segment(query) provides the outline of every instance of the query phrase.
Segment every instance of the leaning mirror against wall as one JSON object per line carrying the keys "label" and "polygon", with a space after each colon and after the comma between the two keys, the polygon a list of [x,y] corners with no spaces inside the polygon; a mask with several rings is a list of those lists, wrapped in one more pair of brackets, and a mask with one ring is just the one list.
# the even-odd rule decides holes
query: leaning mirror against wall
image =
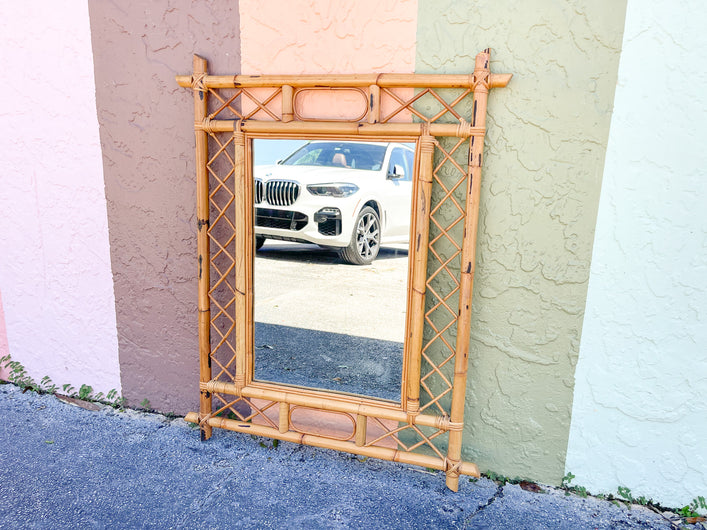
{"label": "leaning mirror against wall", "polygon": [[[506,86],[512,75],[489,72],[490,50],[477,54],[473,73],[454,75],[388,74],[311,76],[214,76],[206,74],[206,60],[195,56],[193,74],[177,78],[180,85],[193,88],[195,116],[198,236],[200,410],[184,418],[199,425],[203,440],[210,438],[214,427],[445,470],[448,487],[456,491],[460,474],[479,476],[478,467],[461,459],[473,278],[488,89]],[[408,279],[373,284],[371,270],[380,273],[406,251],[392,243],[406,231],[396,224],[395,210],[411,203]],[[342,118],[303,111],[297,103],[324,93],[339,99],[344,92],[365,102],[361,113]],[[372,313],[383,301],[343,303],[359,294],[372,296],[400,281],[407,286],[405,310],[388,308],[382,316]],[[386,342],[401,343],[392,323],[402,311],[405,328],[402,371],[396,361],[386,370],[381,362]],[[325,333],[337,338],[321,346],[306,346],[298,353],[293,336],[278,339],[261,333],[268,325],[306,338]],[[382,189],[401,193],[408,174],[412,174],[412,202],[394,202],[388,207],[376,206]],[[331,355],[349,341],[367,340],[372,357],[338,359]],[[387,371],[402,373],[397,393],[380,384]],[[298,140],[275,156],[260,156],[274,150],[266,139]],[[320,296],[312,296],[309,286],[323,282],[327,275],[335,278]],[[336,282],[343,270],[361,275],[363,283]],[[362,175],[380,175],[382,186],[368,186]],[[367,362],[376,368],[357,381],[345,377],[364,372]],[[306,370],[318,353],[327,366]],[[412,173],[409,158],[411,138],[416,144]],[[374,328],[392,332],[390,337],[371,336]],[[270,280],[280,275],[293,290]],[[325,328],[334,313],[344,313],[343,317]],[[335,309],[323,308],[325,299],[336,300]],[[316,272],[305,279],[301,264]],[[327,261],[335,272],[326,272]]]}

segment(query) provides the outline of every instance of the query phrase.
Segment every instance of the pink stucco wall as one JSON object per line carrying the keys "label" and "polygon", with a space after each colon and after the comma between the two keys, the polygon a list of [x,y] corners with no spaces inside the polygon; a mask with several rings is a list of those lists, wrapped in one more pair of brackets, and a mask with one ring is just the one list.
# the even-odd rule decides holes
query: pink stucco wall
{"label": "pink stucco wall", "polygon": [[[0,358],[1,358],[9,354],[9,346],[7,338],[6,328],[5,323],[5,318],[2,301],[2,294],[0,291]],[[8,375],[8,370],[4,368],[4,365],[0,365],[0,379],[7,379]]]}
{"label": "pink stucco wall", "polygon": [[85,2],[60,3],[40,0],[21,4],[6,2],[0,3],[0,34],[3,38],[0,61],[9,77],[0,87],[0,97],[4,103],[0,119],[0,213],[0,279],[7,344],[13,359],[21,362],[36,381],[47,375],[57,384],[91,385],[95,391],[121,390],[118,359],[113,287],[109,256],[106,206],[96,112],[88,7]]}

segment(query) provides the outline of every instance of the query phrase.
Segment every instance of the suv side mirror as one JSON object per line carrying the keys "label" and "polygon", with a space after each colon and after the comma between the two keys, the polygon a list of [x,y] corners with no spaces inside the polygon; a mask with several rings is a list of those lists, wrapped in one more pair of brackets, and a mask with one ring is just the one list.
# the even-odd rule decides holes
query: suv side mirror
{"label": "suv side mirror", "polygon": [[393,167],[392,171],[393,172],[389,171],[388,176],[389,179],[397,179],[404,178],[405,176],[405,172],[402,166],[396,163]]}

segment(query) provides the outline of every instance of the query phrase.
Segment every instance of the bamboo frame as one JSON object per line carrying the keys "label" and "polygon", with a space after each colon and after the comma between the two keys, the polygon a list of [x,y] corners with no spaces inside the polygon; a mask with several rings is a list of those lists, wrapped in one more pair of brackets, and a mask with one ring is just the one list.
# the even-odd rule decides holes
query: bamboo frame
{"label": "bamboo frame", "polygon": [[[506,86],[512,74],[492,74],[489,69],[489,49],[477,55],[474,72],[468,75],[392,74],[305,76],[208,76],[206,61],[195,55],[193,75],[176,77],[178,85],[193,88],[195,117],[199,273],[198,288],[200,384],[200,409],[184,419],[200,424],[202,440],[210,438],[214,427],[445,470],[447,486],[456,492],[460,474],[479,476],[477,465],[461,460],[473,280],[488,89]],[[293,137],[417,141],[409,258],[407,315],[400,403],[371,398],[253,380],[253,301],[254,217],[251,140],[270,137]],[[301,116],[296,95],[307,90],[360,91],[368,103],[366,112],[352,119],[327,120]],[[325,412],[332,418],[341,418],[350,434],[316,434],[292,423],[292,412],[300,408]],[[461,222],[465,232],[451,259],[439,255],[434,246],[442,236],[452,241],[452,229]],[[443,272],[454,277],[455,287],[445,294],[433,281]],[[460,212],[450,224],[437,218],[436,214],[451,203]],[[466,168],[459,165],[452,156],[468,138],[469,152]],[[474,97],[470,122],[455,109],[466,97]],[[439,169],[446,164],[457,170],[457,183],[445,184]],[[430,347],[436,341],[452,351],[446,359],[436,359]],[[424,97],[441,109],[431,116],[416,108]],[[391,121],[401,110],[413,114],[419,121],[405,124]],[[432,313],[439,308],[448,312],[446,325],[436,325]],[[457,89],[460,94],[450,103],[436,89]],[[458,138],[456,146],[447,152],[436,138]],[[399,107],[386,117],[381,114],[383,98]],[[402,98],[395,89],[418,89],[414,98]],[[259,99],[251,89],[274,88],[265,99]],[[456,340],[453,346],[443,334],[456,327]],[[442,199],[434,205],[431,197],[435,188],[443,190]],[[458,291],[459,306],[453,310],[447,301]],[[462,205],[454,197],[454,192],[466,186]],[[462,269],[454,274],[452,262],[458,257]],[[247,113],[240,110],[245,100],[255,109]],[[425,325],[434,332],[432,338],[424,339]],[[434,378],[442,382],[442,390],[435,390]],[[268,115],[268,120],[254,119],[257,113]],[[209,113],[209,101],[216,104],[216,110]],[[216,147],[210,156],[209,142]]]}
{"label": "bamboo frame", "polygon": [[[207,232],[210,225],[209,210],[209,184],[206,163],[208,156],[207,132],[195,128],[197,184],[197,217],[198,233],[197,240],[199,269],[198,280],[199,343],[200,361],[200,382],[208,382],[211,378],[210,337],[211,316],[208,295],[210,284],[210,246]],[[194,106],[195,122],[205,119],[207,112],[207,101],[203,78],[205,74],[207,65],[206,60],[195,55],[193,59],[194,72],[192,86],[194,93]],[[210,438],[212,431],[211,426],[200,422],[212,412],[212,400],[210,392],[201,390],[200,395],[200,412],[199,416],[202,441]]]}
{"label": "bamboo frame", "polygon": [[[461,74],[407,74],[383,73],[381,74],[350,74],[316,75],[206,75],[203,80],[204,87],[210,89],[233,88],[244,88],[279,87],[284,85],[295,86],[299,88],[326,87],[336,88],[365,87],[375,86],[389,88],[475,88],[476,80],[473,75]],[[487,84],[489,88],[501,88],[506,86],[512,78],[512,74],[503,74],[489,73]],[[190,87],[192,82],[192,75],[179,75],[175,77],[179,86]]]}

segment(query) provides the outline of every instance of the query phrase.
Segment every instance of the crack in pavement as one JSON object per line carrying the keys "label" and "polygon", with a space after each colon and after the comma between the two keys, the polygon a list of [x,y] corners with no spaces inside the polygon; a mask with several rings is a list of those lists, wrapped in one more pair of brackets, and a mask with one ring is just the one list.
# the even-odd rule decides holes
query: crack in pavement
{"label": "crack in pavement", "polygon": [[496,491],[485,503],[481,505],[464,521],[463,528],[468,528],[472,521],[474,517],[494,503],[498,499],[503,498],[504,492],[504,485],[499,485],[496,490]]}

